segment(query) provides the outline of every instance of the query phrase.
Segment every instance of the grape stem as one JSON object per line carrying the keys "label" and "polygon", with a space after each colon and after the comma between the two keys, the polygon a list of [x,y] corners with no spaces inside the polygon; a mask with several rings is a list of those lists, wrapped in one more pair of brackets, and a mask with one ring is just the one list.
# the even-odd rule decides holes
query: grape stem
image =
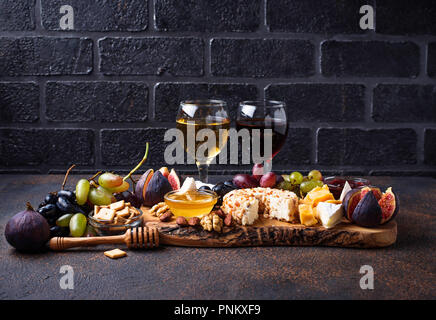
{"label": "grape stem", "polygon": [[127,180],[127,179],[131,178],[131,175],[142,166],[142,165],[147,159],[149,148],[149,144],[147,141],[146,145],[146,149],[145,154],[143,158],[134,169],[129,172],[123,179],[123,181]]}
{"label": "grape stem", "polygon": [[98,175],[102,173],[102,171],[98,171],[97,173],[92,176],[92,177],[87,180],[89,181],[94,180]]}
{"label": "grape stem", "polygon": [[134,191],[137,182],[132,178],[134,177],[129,177],[132,182],[133,188]]}
{"label": "grape stem", "polygon": [[100,187],[99,186],[94,180],[91,180],[90,183],[90,185],[96,188]]}
{"label": "grape stem", "polygon": [[75,167],[75,164],[73,164],[67,171],[64,178],[62,185],[61,190],[64,190],[65,185],[67,181],[70,171]]}

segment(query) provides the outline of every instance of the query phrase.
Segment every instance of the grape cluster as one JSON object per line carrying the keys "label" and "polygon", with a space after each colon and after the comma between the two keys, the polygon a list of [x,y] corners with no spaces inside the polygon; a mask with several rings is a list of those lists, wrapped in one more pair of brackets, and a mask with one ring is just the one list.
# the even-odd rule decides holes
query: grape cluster
{"label": "grape cluster", "polygon": [[80,205],[77,203],[75,193],[69,190],[60,190],[60,191],[47,194],[43,201],[38,207],[37,212],[43,216],[46,219],[50,226],[50,237],[59,236],[66,236],[70,235],[77,236],[81,236],[86,232],[87,224],[86,215],[90,212],[90,207],[86,204]]}
{"label": "grape cluster", "polygon": [[217,183],[212,189],[218,196],[217,204],[218,206],[222,204],[223,197],[228,193],[233,190],[237,189],[239,188],[235,185],[234,184],[232,180],[228,180],[226,181]]}
{"label": "grape cluster", "polygon": [[281,175],[285,179],[277,185],[277,188],[292,191],[302,196],[306,194],[316,187],[323,187],[323,178],[321,172],[317,170],[311,170],[307,176],[303,176],[300,172],[296,171],[293,172],[289,175]]}
{"label": "grape cluster", "polygon": [[83,204],[87,203],[91,205],[108,205],[116,201],[124,200],[131,203],[135,207],[139,208],[141,204],[138,198],[133,193],[129,191],[130,185],[125,179],[118,175],[110,172],[106,172],[98,176],[98,184],[94,180],[95,176],[91,179],[81,179],[77,182],[75,194],[76,194],[76,200],[78,204]]}

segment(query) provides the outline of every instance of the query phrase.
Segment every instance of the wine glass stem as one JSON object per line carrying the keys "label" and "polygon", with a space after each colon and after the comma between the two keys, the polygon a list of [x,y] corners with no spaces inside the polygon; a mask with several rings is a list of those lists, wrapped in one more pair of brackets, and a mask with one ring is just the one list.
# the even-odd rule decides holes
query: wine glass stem
{"label": "wine glass stem", "polygon": [[265,161],[264,166],[264,172],[267,173],[271,171],[272,171],[272,159],[269,159]]}
{"label": "wine glass stem", "polygon": [[199,175],[199,180],[204,183],[208,183],[208,172],[209,164],[197,164]]}

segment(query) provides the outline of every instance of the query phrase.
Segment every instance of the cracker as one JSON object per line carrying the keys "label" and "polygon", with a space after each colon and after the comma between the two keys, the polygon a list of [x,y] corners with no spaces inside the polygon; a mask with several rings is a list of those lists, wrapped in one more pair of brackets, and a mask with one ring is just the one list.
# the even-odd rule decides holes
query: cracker
{"label": "cracker", "polygon": [[107,208],[101,208],[97,216],[96,217],[97,219],[104,220],[109,222],[113,221],[113,220],[115,216],[115,210],[114,210]]}
{"label": "cracker", "polygon": [[119,217],[128,217],[130,214],[129,206],[128,208],[127,206],[122,209],[116,212],[116,215]]}
{"label": "cracker", "polygon": [[127,253],[119,249],[112,249],[114,250],[106,251],[105,250],[104,255],[112,259],[115,259],[127,256]]}
{"label": "cracker", "polygon": [[120,201],[110,204],[110,209],[117,211],[123,209],[125,206],[125,202],[124,200],[120,200]]}
{"label": "cracker", "polygon": [[115,217],[114,222],[116,224],[126,224],[128,220],[118,215],[118,216]]}
{"label": "cracker", "polygon": [[132,207],[130,208],[129,209],[130,214],[133,214],[135,216],[139,215],[139,211],[135,208]]}

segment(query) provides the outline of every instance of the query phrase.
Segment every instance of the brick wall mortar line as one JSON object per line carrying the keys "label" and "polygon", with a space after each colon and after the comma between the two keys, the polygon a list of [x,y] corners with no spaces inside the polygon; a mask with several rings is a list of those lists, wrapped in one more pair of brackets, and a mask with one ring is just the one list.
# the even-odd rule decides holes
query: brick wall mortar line
{"label": "brick wall mortar line", "polygon": [[46,30],[41,25],[41,29],[29,31],[0,31],[0,37],[24,37],[28,36],[53,37],[88,37],[92,36],[99,37],[121,37],[143,38],[154,37],[192,37],[201,38],[206,36],[210,38],[247,39],[278,39],[301,40],[312,40],[321,36],[324,40],[347,41],[371,41],[394,42],[408,42],[423,41],[432,42],[436,41],[436,35],[392,35],[370,32],[363,34],[338,34],[308,33],[274,32],[269,32],[260,30],[253,32],[207,32],[207,33],[192,31],[158,31],[152,30],[148,27],[143,31],[63,31],[56,31]]}

